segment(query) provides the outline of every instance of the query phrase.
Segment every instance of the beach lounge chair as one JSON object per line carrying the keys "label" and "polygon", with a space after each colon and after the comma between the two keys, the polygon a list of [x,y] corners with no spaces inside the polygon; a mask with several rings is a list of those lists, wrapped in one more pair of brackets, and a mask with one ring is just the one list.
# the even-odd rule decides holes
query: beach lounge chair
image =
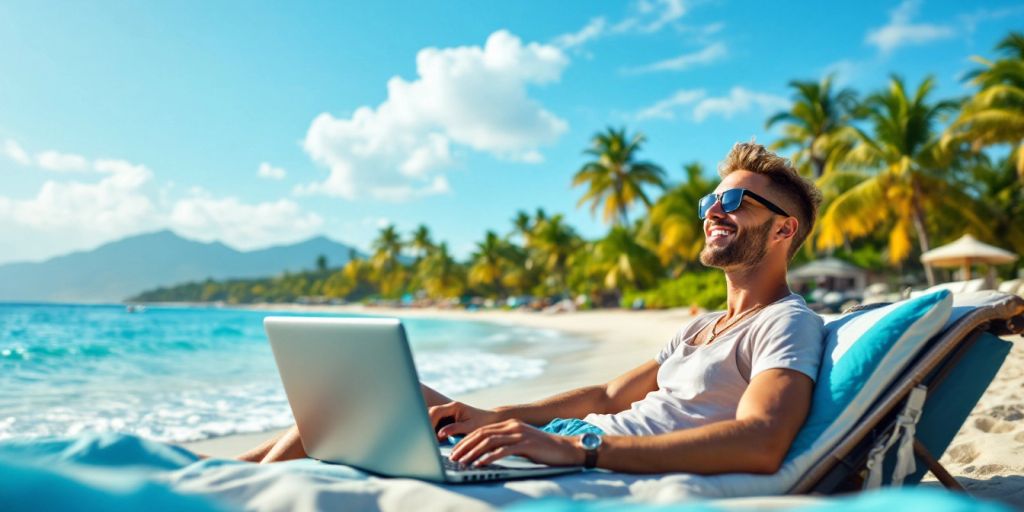
{"label": "beach lounge chair", "polygon": [[998,336],[1024,332],[1024,299],[1014,295],[990,291],[954,295],[952,312],[943,330],[925,344],[909,366],[874,403],[854,428],[829,450],[826,456],[800,479],[791,489],[791,493],[819,493],[830,494],[886,484],[917,484],[929,469],[944,486],[954,489],[964,490],[941,465],[938,460],[994,377],[1013,345]]}
{"label": "beach lounge chair", "polygon": [[997,288],[999,292],[1007,293],[1009,294],[1024,295],[1024,279],[1018,278],[1002,282]]}
{"label": "beach lounge chair", "polygon": [[986,278],[976,278],[976,279],[961,281],[955,281],[937,284],[926,289],[927,290],[912,292],[910,295],[911,299],[931,293],[944,290],[948,291],[954,294],[971,293],[986,289]]}

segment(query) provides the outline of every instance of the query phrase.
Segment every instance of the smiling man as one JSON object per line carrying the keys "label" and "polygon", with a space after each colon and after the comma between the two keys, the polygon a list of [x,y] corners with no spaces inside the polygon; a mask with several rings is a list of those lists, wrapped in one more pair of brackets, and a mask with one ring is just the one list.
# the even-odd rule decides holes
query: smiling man
{"label": "smiling man", "polygon": [[[721,184],[694,207],[704,224],[706,245],[700,256],[702,264],[724,270],[727,282],[727,311],[704,314],[682,328],[654,359],[606,383],[578,389],[533,403],[486,410],[453,401],[424,385],[423,390],[433,423],[451,422],[438,431],[439,438],[465,434],[450,455],[454,461],[484,465],[513,454],[551,465],[581,465],[635,473],[688,472],[708,474],[730,472],[772,473],[778,469],[807,414],[822,351],[823,319],[809,310],[801,297],[789,291],[786,279],[787,265],[813,227],[821,194],[785,160],[754,143],[736,144],[720,167]],[[242,456],[244,460],[268,462],[304,456],[296,429]]]}

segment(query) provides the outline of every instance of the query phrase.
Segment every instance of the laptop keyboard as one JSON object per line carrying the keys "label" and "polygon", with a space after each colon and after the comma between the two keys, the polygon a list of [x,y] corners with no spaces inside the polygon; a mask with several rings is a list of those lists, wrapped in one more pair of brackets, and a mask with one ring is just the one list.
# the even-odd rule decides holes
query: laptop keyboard
{"label": "laptop keyboard", "polygon": [[491,464],[493,465],[478,466],[468,465],[453,461],[447,457],[441,457],[443,464],[445,470],[456,471],[484,471],[507,470],[510,468]]}

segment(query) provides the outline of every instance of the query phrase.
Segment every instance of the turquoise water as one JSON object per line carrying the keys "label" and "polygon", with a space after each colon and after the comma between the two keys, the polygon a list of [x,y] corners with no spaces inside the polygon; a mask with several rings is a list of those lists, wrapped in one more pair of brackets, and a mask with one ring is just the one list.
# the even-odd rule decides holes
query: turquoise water
{"label": "turquoise water", "polygon": [[[85,431],[112,431],[132,433],[163,441],[187,441],[237,433],[260,432],[292,424],[292,418],[261,323],[268,312],[211,308],[150,307],[143,313],[128,313],[123,306],[0,304],[0,435],[0,439],[72,435]],[[543,371],[546,358],[560,352],[579,349],[585,342],[551,331],[494,325],[489,323],[406,318],[405,322],[420,378],[447,394],[457,394],[539,375]]]}

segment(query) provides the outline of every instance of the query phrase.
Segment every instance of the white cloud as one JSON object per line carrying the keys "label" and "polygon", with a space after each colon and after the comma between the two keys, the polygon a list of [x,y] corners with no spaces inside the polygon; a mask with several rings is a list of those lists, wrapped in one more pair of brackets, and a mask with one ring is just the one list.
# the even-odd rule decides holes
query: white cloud
{"label": "white cloud", "polygon": [[169,215],[168,226],[186,237],[207,241],[219,240],[238,249],[247,250],[275,244],[296,242],[310,237],[321,231],[324,223],[323,218],[314,213],[305,212],[294,202],[288,199],[252,204],[247,204],[233,197],[218,198],[201,189],[193,189],[189,197],[177,201]]}
{"label": "white cloud", "polygon": [[[317,214],[305,211],[288,199],[254,204],[249,204],[232,197],[219,198],[197,188],[183,198],[170,198],[170,184],[154,184],[154,173],[146,166],[119,159],[102,158],[90,161],[84,157],[49,151],[53,157],[40,159],[55,169],[93,170],[88,174],[77,174],[78,179],[46,180],[34,196],[25,198],[0,197],[0,237],[5,243],[1,261],[35,260],[75,250],[87,249],[123,237],[170,227],[186,236],[202,240],[220,240],[239,248],[248,249],[301,240],[321,232],[324,222]],[[4,150],[10,156],[10,145],[5,145]]]}
{"label": "white cloud", "polygon": [[704,90],[700,89],[689,90],[683,89],[678,91],[669,97],[659,101],[654,104],[639,111],[635,116],[638,120],[649,119],[663,119],[670,120],[675,118],[676,112],[680,107],[690,105],[703,98],[706,94]]}
{"label": "white cloud", "polygon": [[611,34],[649,34],[658,32],[663,28],[672,24],[678,31],[697,35],[698,40],[703,40],[708,36],[718,32],[724,25],[720,23],[714,23],[701,27],[685,27],[677,23],[687,12],[686,6],[683,0],[638,0],[632,4],[629,15],[616,23],[610,25],[604,17],[593,18],[580,30],[559,35],[552,40],[552,44],[563,49],[579,50],[584,44]]}
{"label": "white cloud", "polygon": [[450,186],[445,176],[441,175],[434,177],[430,183],[421,187],[415,187],[407,185],[385,186],[374,188],[371,192],[374,199],[393,202],[403,202],[416,197],[424,197],[434,195],[446,194],[450,192]]}
{"label": "white cloud", "polygon": [[742,87],[737,86],[732,88],[727,96],[711,97],[702,89],[681,89],[672,95],[638,111],[634,118],[639,119],[675,119],[679,111],[690,110],[690,119],[699,123],[714,115],[729,118],[757,107],[765,112],[789,107],[789,101],[782,97],[748,90]]}
{"label": "white cloud", "polygon": [[664,71],[682,71],[690,68],[696,65],[708,64],[727,56],[727,49],[725,44],[721,43],[715,43],[705,47],[700,51],[683,54],[676,57],[655,62],[650,64],[624,69],[626,73],[646,73]]}
{"label": "white cloud", "polygon": [[31,165],[31,159],[26,151],[14,140],[9,139],[4,142],[3,152],[8,158],[22,166],[26,166]]}
{"label": "white cloud", "polygon": [[364,217],[359,222],[361,226],[366,226],[378,228],[383,228],[391,224],[393,222],[387,217]]}
{"label": "white cloud", "polygon": [[936,40],[948,38],[955,36],[955,30],[949,26],[924,23],[912,23],[912,19],[915,17],[920,6],[920,0],[904,0],[899,6],[890,12],[889,24],[870,31],[866,37],[866,42],[876,46],[883,54],[887,54],[901,46],[927,43]]}
{"label": "white cloud", "polygon": [[84,157],[80,155],[68,153],[63,153],[51,150],[45,151],[36,155],[36,164],[41,168],[48,170],[61,172],[70,171],[83,171],[89,169],[88,160]]}
{"label": "white cloud", "polygon": [[535,43],[523,44],[519,38],[502,29],[490,35],[483,47],[424,48],[416,56],[418,78],[410,82],[395,76],[387,82],[387,99],[375,107],[361,106],[348,118],[322,113],[313,120],[304,141],[304,148],[314,161],[328,167],[330,174],[324,181],[301,185],[295,188],[297,194],[322,194],[351,199],[367,194],[375,198],[395,200],[447,192],[448,188],[443,172],[457,161],[455,150],[465,147],[501,158],[533,163],[540,160],[539,147],[553,143],[567,130],[568,124],[527,95],[527,85],[557,82],[569,60],[556,46]]}
{"label": "white cloud", "polygon": [[258,176],[269,179],[277,180],[281,180],[285,178],[287,173],[283,168],[275,167],[266,162],[262,162],[259,166],[258,171]]}
{"label": "white cloud", "polygon": [[621,21],[611,28],[613,32],[634,32],[651,33],[659,31],[665,26],[683,17],[687,11],[683,0],[639,0],[634,5],[634,14]]}
{"label": "white cloud", "polygon": [[701,122],[711,116],[717,115],[728,119],[741,112],[745,112],[757,107],[764,111],[769,111],[783,109],[789,106],[789,101],[785,98],[779,96],[751,91],[739,86],[732,88],[728,96],[703,98],[694,108],[693,115],[694,121]]}
{"label": "white cloud", "polygon": [[861,65],[854,61],[849,59],[842,59],[826,66],[823,71],[823,76],[830,76],[834,77],[834,82],[836,86],[844,86],[848,85],[858,76]]}
{"label": "white cloud", "polygon": [[569,49],[578,47],[601,36],[605,32],[607,25],[606,19],[602,17],[598,17],[590,20],[586,26],[576,32],[563,34],[554,39],[553,44],[563,49]]}
{"label": "white cloud", "polygon": [[0,197],[0,224],[12,224],[50,233],[58,240],[69,236],[74,240],[106,240],[146,229],[154,220],[156,212],[153,203],[141,189],[152,179],[153,173],[143,166],[117,160],[104,160],[96,162],[96,168],[108,174],[97,183],[46,181],[34,198],[22,200]]}
{"label": "white cloud", "polygon": [[973,34],[977,29],[979,24],[991,21],[994,21],[1024,14],[1024,5],[1020,5],[1010,7],[995,9],[980,8],[973,12],[959,16],[960,21],[963,23],[965,31],[969,34]]}

